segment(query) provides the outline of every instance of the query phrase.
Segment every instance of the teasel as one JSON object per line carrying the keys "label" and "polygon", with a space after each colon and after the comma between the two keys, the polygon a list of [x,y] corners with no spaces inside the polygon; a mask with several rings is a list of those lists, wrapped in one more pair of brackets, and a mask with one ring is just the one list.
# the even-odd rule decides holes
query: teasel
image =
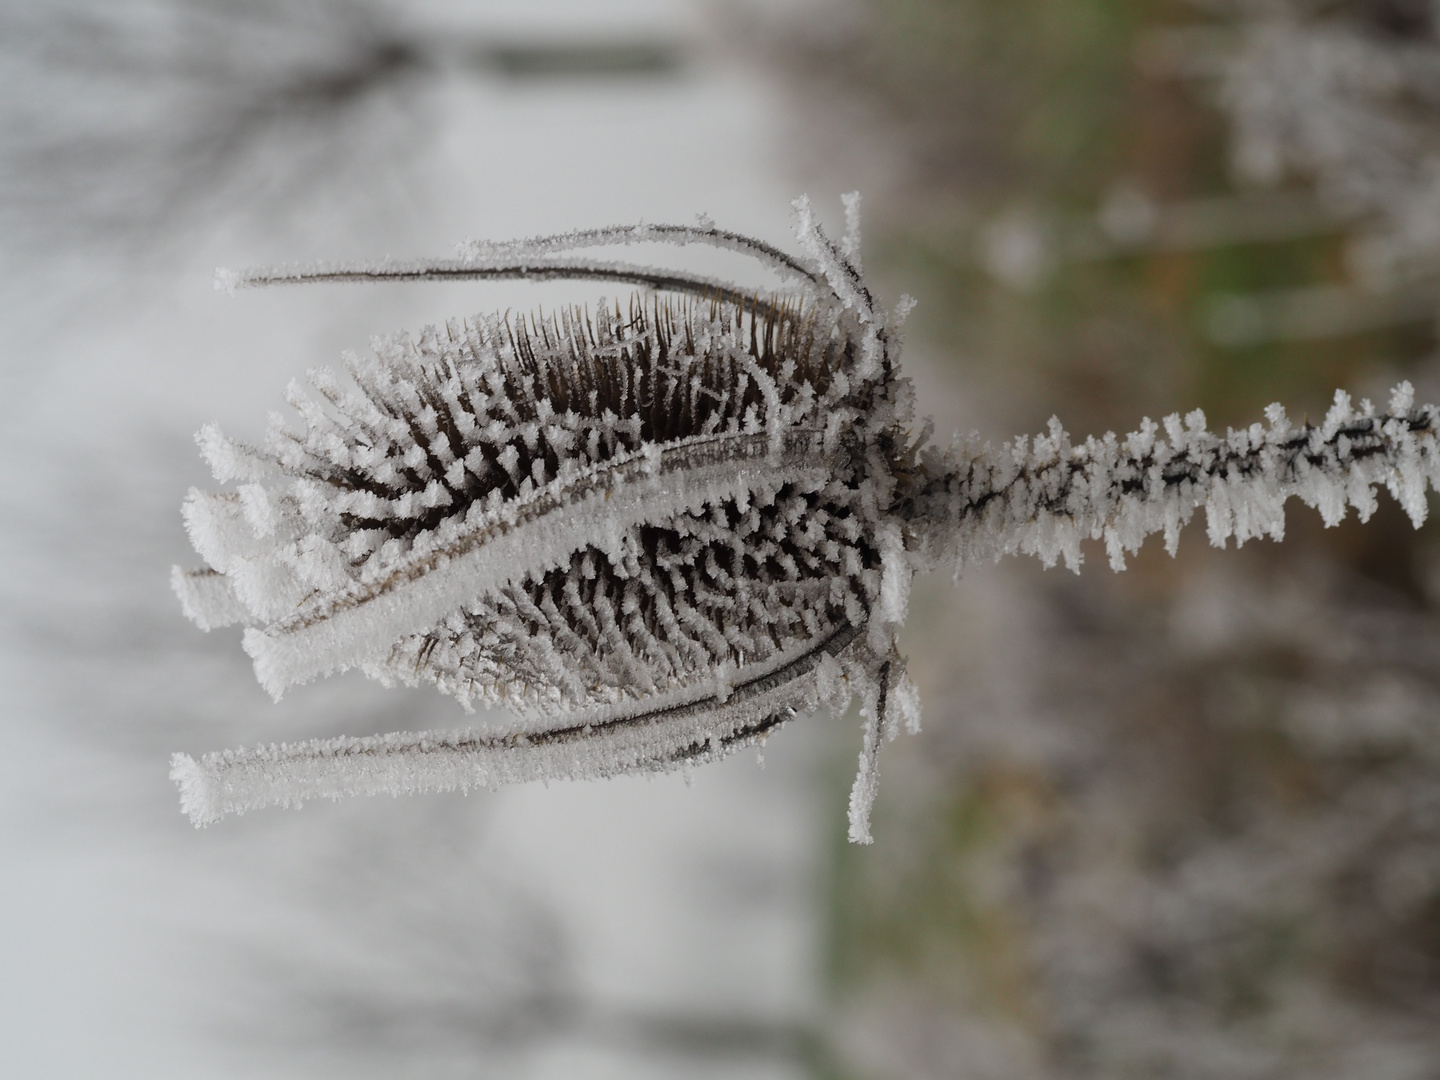
{"label": "teasel", "polygon": [[[1213,436],[1200,412],[1074,445],[1061,427],[995,448],[969,438],[940,451],[913,429],[913,388],[900,371],[898,326],[911,301],[887,313],[865,283],[859,258],[858,196],[846,196],[846,237],[832,242],[802,198],[795,203],[802,258],[712,225],[623,227],[470,248],[458,261],[220,275],[223,288],[310,281],[575,278],[639,286],[630,300],[524,318],[483,317],[381,342],[372,357],[311,374],[312,390],[290,389],[303,429],[274,424],[263,447],[245,446],[206,426],[197,439],[225,493],[190,492],[183,515],[204,569],[173,572],[185,612],[204,629],[239,622],[260,683],[277,699],[289,686],[353,667],[385,683],[428,683],[465,705],[505,706],[516,719],[504,733],[463,730],[320,740],[172,759],[183,808],[198,825],[261,806],[364,793],[446,790],[685,767],[756,744],[797,714],[862,702],[863,742],[850,803],[850,839],[867,843],[880,746],[903,726],[919,731],[919,701],[897,646],[914,572],[1026,553],[1079,568],[1081,538],[1103,539],[1115,569],[1155,531],[1173,554],[1181,527],[1205,506],[1212,543],[1283,535],[1285,499],[1297,494],[1335,524],[1353,504],[1368,518],[1377,484],[1388,486],[1419,526],[1440,471],[1435,408],[1417,408],[1403,385],[1384,414],[1340,394],[1324,424],[1295,426],[1273,405],[1266,424]],[[785,288],[767,294],[684,272],[576,257],[576,251],[638,243],[738,250],[782,278]]]}

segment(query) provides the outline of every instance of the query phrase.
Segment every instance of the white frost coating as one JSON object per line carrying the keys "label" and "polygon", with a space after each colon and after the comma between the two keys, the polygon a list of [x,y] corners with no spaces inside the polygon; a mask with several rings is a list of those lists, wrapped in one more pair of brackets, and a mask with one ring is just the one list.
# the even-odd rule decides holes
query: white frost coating
{"label": "white frost coating", "polygon": [[859,756],[857,773],[849,799],[848,812],[848,838],[851,843],[870,844],[874,840],[869,827],[872,808],[878,789],[878,754],[887,734],[888,721],[886,700],[888,675],[888,668],[881,673],[879,681],[865,686],[862,693],[862,746]]}
{"label": "white frost coating", "polygon": [[227,573],[249,559],[263,555],[272,547],[255,534],[245,515],[240,499],[234,494],[215,495],[192,488],[182,508],[182,516],[190,539],[198,554],[218,572]]}
{"label": "white frost coating", "polygon": [[916,492],[908,513],[917,525],[916,541],[931,560],[953,559],[962,568],[1012,554],[1033,554],[1049,566],[1062,559],[1072,571],[1080,568],[1080,539],[1103,540],[1113,569],[1120,570],[1149,534],[1163,533],[1173,555],[1180,530],[1200,508],[1205,510],[1209,542],[1222,548],[1231,537],[1238,545],[1258,537],[1284,538],[1284,502],[1293,497],[1318,510],[1328,527],[1339,523],[1353,505],[1363,522],[1377,508],[1376,487],[1385,487],[1419,528],[1428,514],[1424,491],[1440,482],[1440,458],[1436,442],[1440,413],[1433,406],[1413,407],[1413,388],[1403,382],[1392,397],[1393,413],[1377,414],[1367,401],[1357,410],[1342,390],[1321,426],[1293,426],[1278,405],[1266,409],[1267,423],[1220,436],[1206,430],[1202,414],[1166,418],[1164,439],[1150,420],[1122,440],[1111,434],[1074,446],[1057,421],[1031,444],[1024,436],[997,450],[968,441],[924,460],[930,480]]}
{"label": "white frost coating", "polygon": [[[884,312],[876,307],[856,265],[848,259],[842,249],[829,240],[815,219],[808,198],[802,195],[793,202],[797,223],[797,237],[811,259],[817,266],[838,301],[855,314],[860,330],[857,342],[859,357],[855,370],[858,376],[865,379],[874,378],[886,352],[885,341],[882,335],[885,322]],[[858,231],[858,201],[855,205],[854,225]]]}
{"label": "white frost coating", "polygon": [[903,623],[907,612],[910,586],[913,572],[905,553],[903,536],[897,523],[888,523],[887,527],[881,529],[878,538],[881,550],[881,581],[879,601],[876,609],[872,614],[872,622],[897,627]]}
{"label": "white frost coating", "polygon": [[[259,680],[277,697],[288,685],[351,666],[387,684],[427,682],[464,705],[506,706],[517,718],[503,735],[403,734],[277,746],[173,760],[184,808],[198,824],[261,806],[364,793],[467,789],[514,781],[684,767],[759,741],[796,712],[862,699],[865,732],[849,809],[850,839],[868,843],[882,743],[920,726],[920,700],[896,648],[915,570],[949,562],[961,568],[1019,553],[1079,569],[1083,540],[1100,540],[1115,570],[1154,532],[1173,554],[1182,528],[1203,508],[1212,544],[1284,535],[1284,502],[1297,496],[1334,525],[1353,507],[1368,518],[1384,485],[1418,526],[1440,473],[1436,408],[1415,405],[1409,384],[1398,387],[1385,414],[1340,392],[1321,425],[1294,425],[1278,405],[1251,427],[1214,435],[1199,411],[1076,443],[1055,419],[1044,433],[995,448],[970,438],[942,452],[911,436],[913,392],[898,370],[897,321],[875,302],[858,268],[858,202],[848,199],[845,243],[826,238],[803,198],[795,205],[804,260],[714,228],[633,227],[473,248],[462,264],[413,264],[241,276],[239,283],[444,276],[583,277],[644,283],[664,292],[530,320],[476,319],[377,343],[374,357],[350,359],[346,376],[322,369],[288,395],[302,426],[275,419],[263,448],[245,447],[206,427],[198,440],[225,493],[192,492],[183,508],[188,532],[208,568],[172,577],[186,614],[205,628],[242,621]],[[731,285],[643,267],[560,260],[559,252],[640,241],[733,247],[802,284],[796,296],[748,297]]]}
{"label": "white frost coating", "polygon": [[188,571],[176,565],[171,571],[171,586],[179,599],[184,615],[205,631],[243,622],[247,619],[247,612],[236,596],[229,580],[223,575],[212,570]]}
{"label": "white frost coating", "polygon": [[202,457],[210,467],[216,480],[223,483],[238,479],[260,479],[272,471],[270,466],[262,461],[257,451],[244,445],[227,439],[215,424],[206,424],[196,435],[196,441],[201,450]]}
{"label": "white frost coating", "polygon": [[748,255],[780,274],[807,283],[814,280],[813,275],[804,265],[782,251],[755,239],[702,224],[698,227],[655,225],[636,225],[577,231],[561,235],[505,242],[475,241],[461,246],[462,259],[468,264],[488,265],[512,263],[518,260],[533,261],[560,253],[602,246],[627,245],[637,243],[666,243],[681,246],[694,243]]}
{"label": "white frost coating", "polygon": [[847,631],[782,668],[733,688],[725,701],[709,700],[602,723],[586,723],[535,735],[488,736],[469,731],[404,733],[359,738],[345,737],[206,754],[198,761],[185,754],[173,755],[171,777],[180,788],[183,810],[199,828],[229,815],[273,805],[297,807],[312,799],[381,794],[393,795],[488,788],[534,780],[598,778],[634,771],[668,769],[717,759],[742,748],[762,743],[769,733],[801,711],[809,711],[826,702],[827,694],[814,672],[854,637]]}
{"label": "white frost coating", "polygon": [[226,295],[233,295],[238,284],[238,274],[225,268],[217,268],[214,274],[213,283],[215,290]]}
{"label": "white frost coating", "polygon": [[[892,660],[912,570],[904,523],[887,515],[899,486],[913,395],[897,370],[897,344],[859,274],[857,201],[848,200],[846,244],[837,248],[803,212],[799,232],[813,262],[714,227],[638,226],[471,247],[459,262],[320,267],[235,274],[233,285],[332,280],[564,277],[639,284],[670,292],[532,319],[479,318],[377,343],[374,358],[350,358],[345,376],[321,369],[287,394],[302,427],[276,419],[262,448],[232,442],[211,426],[198,439],[225,493],[191,493],[185,523],[209,571],[175,578],[188,615],[207,626],[242,620],[259,681],[276,697],[289,685],[353,666],[386,683],[428,682],[466,705],[506,706],[518,717],[507,738],[399,735],[176,760],[176,778],[197,821],[257,805],[364,791],[426,790],[682,765],[757,739],[796,710],[870,693]],[[800,289],[773,297],[679,271],[570,257],[585,247],[640,243],[722,247],[751,256]]]}
{"label": "white frost coating", "polygon": [[897,722],[890,725],[890,732],[892,739],[898,731],[901,724],[908,734],[915,735],[921,732],[922,709],[918,689],[903,670],[891,687],[888,706]]}
{"label": "white frost coating", "polygon": [[846,229],[840,244],[841,253],[857,271],[863,273],[863,265],[861,261],[861,195],[857,190],[842,195],[842,202],[845,211]]}
{"label": "white frost coating", "polygon": [[277,701],[287,687],[360,664],[389,650],[398,639],[426,630],[457,610],[467,598],[480,596],[567,564],[572,553],[590,543],[605,549],[618,546],[620,535],[640,525],[660,523],[747,495],[765,484],[776,486],[824,479],[824,465],[807,461],[803,453],[773,466],[762,460],[747,468],[730,461],[631,479],[622,485],[616,466],[583,478],[591,493],[579,498],[563,498],[567,490],[543,491],[535,501],[554,505],[546,514],[505,529],[508,504],[453,547],[428,555],[419,566],[398,565],[381,585],[351,587],[266,630],[252,629],[245,634],[245,650],[254,660],[257,679]]}
{"label": "white frost coating", "polygon": [[170,778],[179,788],[181,809],[197,827],[214,822],[224,815],[225,811],[219,797],[222,784],[215,770],[206,770],[188,755],[181,753],[172,754]]}

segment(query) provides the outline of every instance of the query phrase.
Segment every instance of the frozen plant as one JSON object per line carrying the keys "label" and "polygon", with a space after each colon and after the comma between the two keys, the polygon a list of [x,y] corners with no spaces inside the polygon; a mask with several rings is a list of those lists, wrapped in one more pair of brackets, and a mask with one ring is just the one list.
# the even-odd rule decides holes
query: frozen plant
{"label": "frozen plant", "polygon": [[[912,428],[913,394],[899,367],[898,325],[910,301],[887,313],[864,282],[859,259],[858,196],[846,197],[847,235],[837,244],[819,228],[805,199],[796,202],[800,257],[711,225],[622,227],[471,248],[458,261],[226,275],[225,287],[299,281],[468,278],[587,279],[639,285],[630,301],[528,319],[480,318],[382,342],[372,357],[311,374],[312,391],[291,387],[300,429],[276,421],[262,448],[244,445],[207,426],[197,438],[224,492],[190,492],[183,514],[205,568],[173,575],[185,612],[203,628],[245,623],[244,645],[269,693],[352,667],[387,683],[429,683],[465,704],[504,705],[517,717],[511,730],[407,733],[267,746],[173,759],[183,807],[198,826],[251,808],[360,793],[437,791],[681,767],[758,743],[797,713],[862,701],[863,741],[850,807],[850,839],[867,843],[880,746],[902,726],[918,731],[920,706],[896,643],[914,573],[947,565],[956,572],[1018,552],[1079,569],[1082,539],[1102,540],[1113,569],[1157,531],[1173,555],[1182,529],[1202,506],[1212,544],[1284,535],[1284,501],[1295,495],[1336,525],[1353,505],[1367,519],[1383,484],[1419,526],[1440,472],[1436,408],[1416,407],[1405,383],[1382,412],[1339,391],[1324,423],[1293,425],[1278,404],[1250,428],[1213,435],[1200,411],[1075,444],[1055,419],[1045,434],[994,447],[969,437],[940,450]],[[771,294],[669,270],[582,258],[576,251],[640,243],[714,246],[751,256],[787,282]]]}

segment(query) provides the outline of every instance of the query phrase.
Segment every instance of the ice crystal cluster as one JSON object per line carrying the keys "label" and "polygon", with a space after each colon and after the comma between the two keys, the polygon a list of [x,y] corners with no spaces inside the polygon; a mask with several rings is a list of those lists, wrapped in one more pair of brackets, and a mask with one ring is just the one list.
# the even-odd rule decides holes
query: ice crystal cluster
{"label": "ice crystal cluster", "polygon": [[[262,447],[246,446],[207,426],[198,440],[224,492],[191,492],[183,512],[204,568],[173,576],[186,613],[204,629],[239,622],[259,680],[277,699],[289,686],[354,667],[386,683],[429,683],[466,705],[505,706],[516,718],[511,729],[347,738],[174,758],[184,807],[198,825],[258,806],[361,793],[461,789],[535,778],[599,776],[702,762],[758,742],[795,714],[860,698],[866,725],[851,808],[851,839],[866,842],[880,746],[902,726],[918,730],[919,703],[896,645],[914,572],[946,565],[956,570],[1018,552],[1079,568],[1082,539],[1102,540],[1116,569],[1156,531],[1173,553],[1181,528],[1203,507],[1212,543],[1284,534],[1283,502],[1296,495],[1335,524],[1352,505],[1368,518],[1384,485],[1419,525],[1439,470],[1436,409],[1417,408],[1403,385],[1383,413],[1340,394],[1322,425],[1294,425],[1273,405],[1265,425],[1213,435],[1200,412],[1074,445],[1056,420],[1047,434],[994,447],[969,439],[939,451],[911,432],[912,388],[899,371],[896,323],[865,286],[858,257],[858,199],[849,199],[847,237],[835,244],[797,201],[802,258],[711,226],[616,229],[474,248],[459,262],[256,274],[223,283],[392,278],[585,278],[644,286],[629,300],[522,319],[481,317],[380,343],[373,354],[290,392],[300,427],[276,421]],[[784,289],[746,294],[726,282],[574,256],[578,249],[638,242],[712,245],[748,253],[787,281]]]}

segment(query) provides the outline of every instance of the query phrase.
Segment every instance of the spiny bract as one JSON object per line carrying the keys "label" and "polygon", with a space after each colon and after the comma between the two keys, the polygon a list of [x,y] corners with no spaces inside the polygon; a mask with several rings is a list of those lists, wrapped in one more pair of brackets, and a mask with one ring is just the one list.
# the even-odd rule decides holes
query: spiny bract
{"label": "spiny bract", "polygon": [[[220,495],[193,490],[184,508],[190,536],[208,568],[174,575],[187,614],[205,628],[246,621],[245,644],[261,681],[277,698],[291,684],[354,666],[386,683],[428,682],[460,700],[513,709],[525,742],[581,744],[562,772],[583,775],[696,761],[756,740],[800,709],[848,698],[847,683],[879,702],[893,680],[903,702],[914,701],[893,651],[893,633],[904,613],[892,595],[908,580],[898,530],[886,517],[906,449],[910,388],[896,373],[894,342],[849,257],[811,226],[806,233],[819,257],[792,293],[744,296],[720,284],[669,277],[628,301],[522,319],[478,318],[380,342],[373,356],[349,359],[345,376],[322,369],[288,395],[303,424],[298,432],[277,419],[263,448],[246,447],[207,427],[198,438],[218,480],[241,483]],[[690,239],[712,242],[729,234],[695,229]],[[494,256],[469,260],[470,269],[494,269]]]}

